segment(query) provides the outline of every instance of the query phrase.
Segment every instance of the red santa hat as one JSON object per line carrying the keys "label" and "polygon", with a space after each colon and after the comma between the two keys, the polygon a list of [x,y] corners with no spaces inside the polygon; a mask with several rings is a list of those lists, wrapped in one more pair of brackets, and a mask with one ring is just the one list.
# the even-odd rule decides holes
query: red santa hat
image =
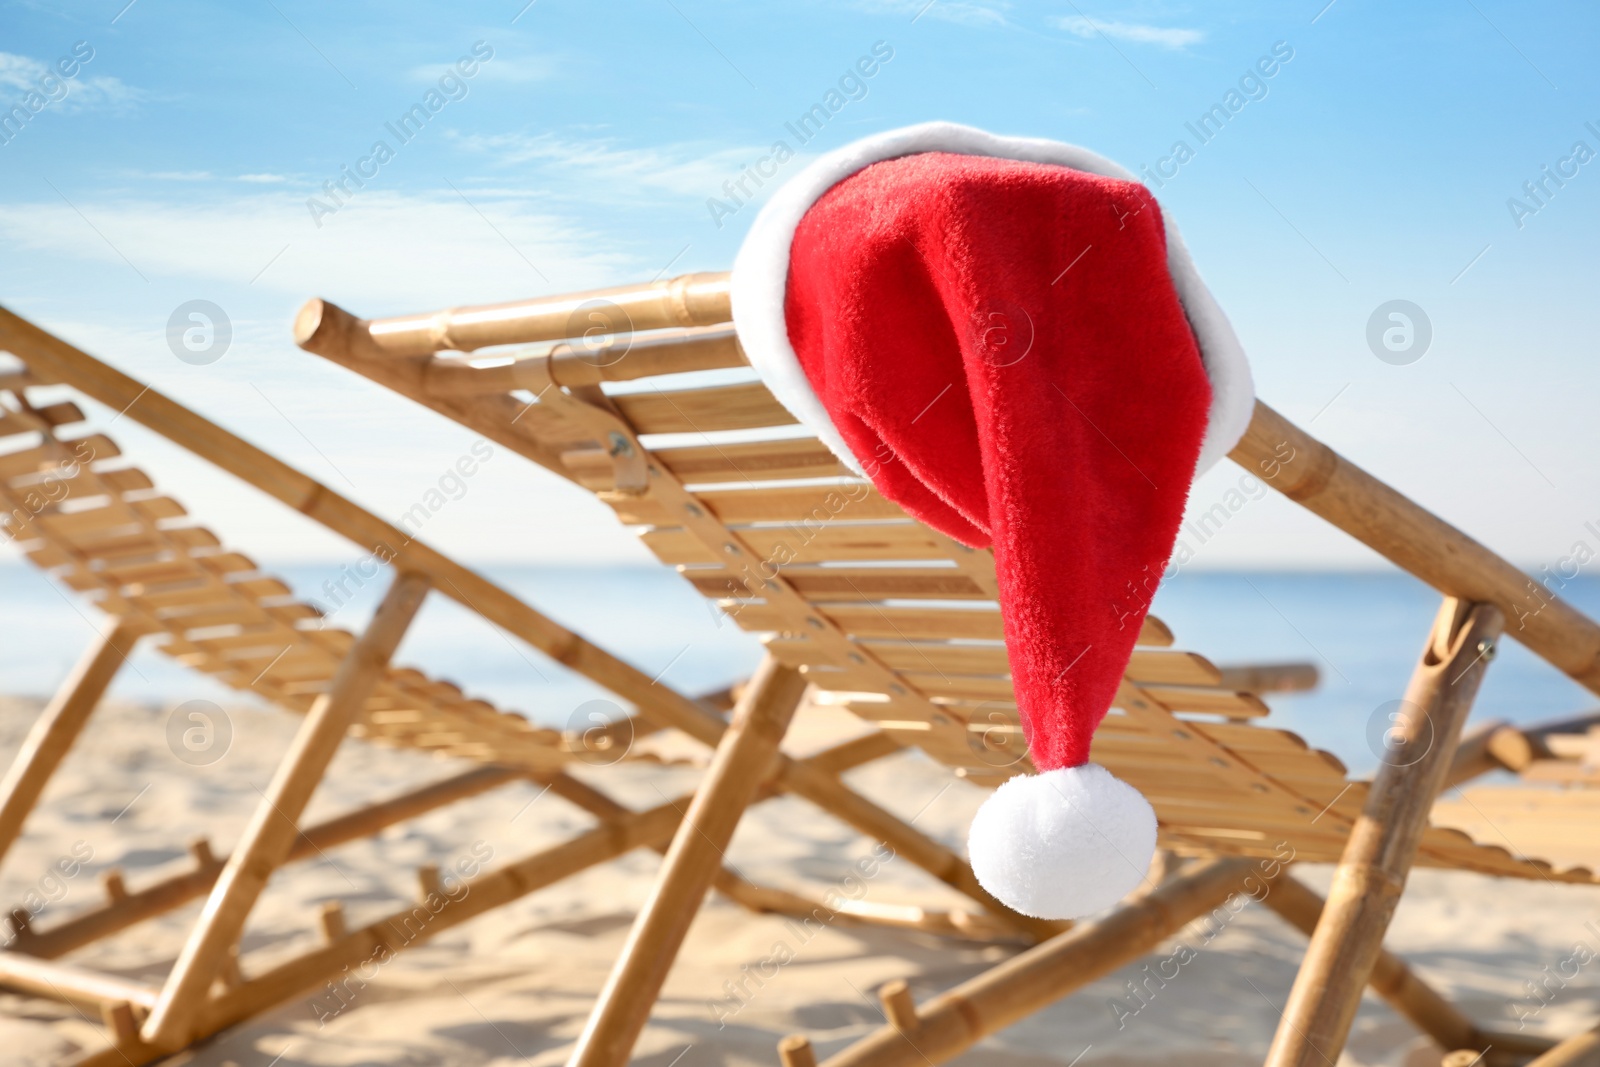
{"label": "red santa hat", "polygon": [[1009,907],[1044,918],[1076,918],[1107,908],[1144,880],[1156,841],[1156,818],[1142,795],[1089,760],[1091,737],[1113,702],[1149,603],[1147,590],[1169,561],[1192,479],[1232,450],[1248,424],[1254,401],[1249,369],[1237,338],[1151,194],[1125,170],[1085,149],[1046,140],[1006,138],[950,123],[929,123],[873,136],[822,156],[772,194],[739,252],[732,276],[732,314],[746,354],[782,403],[851,467],[912,515],[966,545],[993,548],[1013,687],[1037,775],[1009,779],[984,803],[969,831],[969,854],[979,881]]}

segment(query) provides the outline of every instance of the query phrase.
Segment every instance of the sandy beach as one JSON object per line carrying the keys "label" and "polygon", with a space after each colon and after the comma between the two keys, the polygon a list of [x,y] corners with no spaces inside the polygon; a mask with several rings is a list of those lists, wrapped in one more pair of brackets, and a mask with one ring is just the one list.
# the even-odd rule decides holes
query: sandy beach
{"label": "sandy beach", "polygon": [[[178,1057],[197,1067],[561,1064],[649,886],[658,858],[643,849],[482,916],[346,985],[347,997],[315,989]],[[1019,949],[838,922],[805,933],[783,916],[756,915],[715,896],[697,920],[633,1061],[650,1067],[773,1064],[779,1037],[805,1031],[823,1055],[881,1024],[874,990],[893,978],[907,978],[920,1002]],[[0,873],[0,898],[14,907],[31,898],[40,930],[100,900],[99,873],[118,866],[134,890],[193,862],[174,843],[204,835],[221,856],[234,840],[297,724],[289,714],[251,708],[228,709],[235,735],[226,755],[206,767],[182,765],[165,746],[167,709],[113,702],[101,709]],[[1146,1004],[1126,992],[1141,967],[1129,967],[991,1039],[955,1062],[1013,1067],[1162,1063],[1177,1054],[1209,1066],[1260,1062],[1303,948],[1302,938],[1266,909],[1251,904]],[[1600,904],[1592,890],[1419,870],[1388,939],[1422,974],[1484,1025],[1565,1034],[1584,1027],[1600,1006],[1592,962],[1573,966],[1585,946],[1600,951]],[[319,907],[339,899],[353,926],[415,899],[415,868],[480,858],[487,869],[587,828],[591,818],[531,785],[512,784],[288,868],[274,879],[245,934],[245,973],[317,943]],[[854,832],[790,799],[756,807],[728,850],[729,864],[753,881],[823,898],[833,889],[875,902],[961,908],[963,902],[904,861],[870,864],[872,848]],[[851,774],[852,784],[936,836],[956,846],[982,794],[916,756],[901,756]],[[349,740],[307,818],[311,822],[449,774],[462,766]],[[0,1064],[41,1067],[102,1041],[100,1026],[70,1007],[6,994],[0,998]],[[69,958],[126,977],[158,984],[201,905],[196,902]],[[1345,1062],[1418,1067],[1437,1062],[1438,1050],[1371,996],[1363,1004]],[[577,772],[636,808],[652,806],[691,789],[696,770],[643,764]],[[789,745],[801,754],[852,727],[826,709],[807,709]],[[38,705],[14,698],[0,705],[0,746],[9,760]],[[794,957],[757,985],[744,977],[783,942]],[[876,873],[858,883],[846,880],[851,864],[865,858]],[[1325,891],[1329,870],[1307,866],[1298,875]],[[1600,843],[1571,841],[1570,859]],[[742,981],[751,996],[731,998],[728,984]],[[1188,929],[1169,944],[1200,942]]]}
{"label": "sandy beach", "polygon": [[0,1],[0,613],[0,1067],[1600,1067],[1600,463],[1595,462],[1600,162],[1600,3],[1029,3],[1024,0],[373,4]]}

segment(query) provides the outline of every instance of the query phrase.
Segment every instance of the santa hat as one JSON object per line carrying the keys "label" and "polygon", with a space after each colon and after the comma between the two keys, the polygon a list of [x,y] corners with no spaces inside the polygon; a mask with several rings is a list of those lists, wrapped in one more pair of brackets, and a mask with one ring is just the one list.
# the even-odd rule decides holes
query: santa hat
{"label": "santa hat", "polygon": [[732,314],[745,352],[781,402],[845,462],[911,515],[971,547],[993,547],[1013,688],[1037,775],[1011,778],[986,801],[969,829],[969,855],[981,884],[1020,913],[1074,919],[1107,908],[1144,880],[1156,843],[1156,817],[1139,792],[1088,760],[1093,733],[1114,701],[1154,585],[1171,554],[1192,479],[1231,450],[1248,425],[1254,400],[1249,370],[1238,340],[1152,196],[1125,170],[1087,150],[1051,141],[1000,137],[959,125],[932,123],[876,135],[822,156],[772,194],[739,252],[732,277]]}

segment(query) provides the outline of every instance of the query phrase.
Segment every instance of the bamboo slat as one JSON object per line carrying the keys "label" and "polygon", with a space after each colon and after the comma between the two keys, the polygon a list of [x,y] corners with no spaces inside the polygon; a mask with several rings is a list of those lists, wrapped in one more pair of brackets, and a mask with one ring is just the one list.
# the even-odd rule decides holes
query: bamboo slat
{"label": "bamboo slat", "polygon": [[691,389],[647,391],[618,395],[611,399],[638,434],[673,433],[702,433],[790,425],[796,421],[763,384],[752,383]]}
{"label": "bamboo slat", "polygon": [[38,420],[51,428],[75,424],[82,421],[84,417],[82,411],[74,404],[68,402],[48,405],[32,409],[26,416],[10,413],[0,414],[0,438],[13,436],[33,431]]}
{"label": "bamboo slat", "polygon": [[652,451],[654,457],[685,482],[694,483],[738,482],[838,477],[849,476],[849,471],[825,446],[812,437],[783,440],[703,446],[658,448]]}
{"label": "bamboo slat", "polygon": [[1315,664],[1301,662],[1264,664],[1231,664],[1218,666],[1219,677],[1216,684],[1224,688],[1259,694],[1275,692],[1299,692],[1313,690],[1319,682],[1320,674]]}
{"label": "bamboo slat", "polygon": [[1230,717],[1265,717],[1269,712],[1268,707],[1257,697],[1249,693],[1228,691],[1223,689],[1181,686],[1147,686],[1140,687],[1144,693],[1158,700],[1170,710],[1221,714]]}
{"label": "bamboo slat", "polygon": [[[904,672],[900,675],[917,690],[931,697],[946,698],[957,701],[1014,701],[1014,693],[1010,679],[1001,677],[989,678],[984,677],[926,672]],[[847,684],[838,688],[848,689],[852,688]]]}
{"label": "bamboo slat", "polygon": [[[702,506],[720,523],[736,527],[751,523],[785,524],[784,534],[803,545],[818,531],[834,523],[846,525],[862,521],[906,518],[904,512],[872,490],[859,485],[794,486],[705,490],[695,495],[697,506]],[[609,494],[602,497],[625,525],[674,526],[680,519],[657,497]]]}
{"label": "bamboo slat", "polygon": [[[938,608],[914,608],[891,605],[862,606],[837,604],[818,609],[818,613],[825,616],[853,637],[901,641],[950,639],[1003,641],[1003,625],[999,611],[994,609]],[[761,603],[741,604],[735,602],[722,606],[741,628],[754,631],[783,631],[789,628],[786,619],[768,610]],[[1171,645],[1172,635],[1159,620],[1147,617],[1139,636],[1140,644],[1156,646]]]}
{"label": "bamboo slat", "polygon": [[30,523],[41,528],[51,537],[88,544],[111,539],[116,533],[131,527],[141,528],[140,517],[129,508],[114,505],[67,512],[46,510],[33,517]]}
{"label": "bamboo slat", "polygon": [[115,443],[103,434],[92,433],[78,437],[56,436],[54,441],[25,449],[8,452],[0,456],[0,478],[11,479],[49,474],[57,476],[71,469],[71,464],[63,465],[64,457],[91,457],[98,462],[116,458],[121,454]]}
{"label": "bamboo slat", "polygon": [[[937,672],[943,675],[1006,675],[1009,671],[1009,660],[1004,644],[866,641],[862,644],[884,662],[899,671]],[[1220,672],[1199,654],[1181,651],[1168,652],[1139,648],[1132,655],[1125,675],[1131,680],[1148,685],[1233,688],[1223,685]],[[777,655],[791,657],[787,662],[805,663],[813,652],[803,640],[775,639],[767,645]]]}
{"label": "bamboo slat", "polygon": [[[904,519],[897,522],[812,525],[795,524],[765,527],[747,527],[741,531],[743,538],[762,560],[790,559],[797,564],[832,562],[917,561],[948,559],[948,555],[927,529]],[[640,533],[641,539],[665,564],[722,564],[724,560],[704,547],[686,529],[657,527]]]}
{"label": "bamboo slat", "polygon": [[[863,643],[881,660],[898,671],[923,671],[940,670],[963,674],[1005,675],[1009,673],[1009,660],[1003,644],[958,644],[931,642],[868,641]],[[768,644],[771,649],[776,641]]]}
{"label": "bamboo slat", "polygon": [[[894,599],[990,600],[989,593],[970,577],[952,568],[885,567],[881,568],[840,567],[790,567],[783,573],[797,593],[818,602],[840,602]],[[696,589],[709,598],[759,596],[760,590],[749,588],[743,579],[731,571],[691,570],[684,573]]]}
{"label": "bamboo slat", "polygon": [[843,485],[803,486],[751,489],[712,489],[696,494],[697,500],[722,522],[728,524],[767,522],[801,524],[805,529],[837,522],[876,521],[905,518],[905,512],[863,482]]}
{"label": "bamboo slat", "polygon": [[606,337],[593,342],[559,343],[550,352],[552,377],[559,383],[569,388],[597,384],[601,381],[628,381],[651,376],[739,367],[748,364],[731,324],[662,329],[658,331]]}
{"label": "bamboo slat", "polygon": [[[1162,742],[1129,743],[1112,733],[1096,734],[1093,747],[1096,762],[1103,762],[1121,776],[1123,769],[1133,775],[1140,767],[1160,769],[1164,772],[1181,767],[1191,774],[1204,774],[1207,768],[1194,762]],[[1252,754],[1253,764],[1278,780],[1322,780],[1339,791],[1345,784],[1342,768],[1325,753],[1308,749],[1285,748],[1280,750],[1258,750]],[[1235,800],[1225,782],[1212,782],[1209,787],[1210,795],[1224,802]]]}

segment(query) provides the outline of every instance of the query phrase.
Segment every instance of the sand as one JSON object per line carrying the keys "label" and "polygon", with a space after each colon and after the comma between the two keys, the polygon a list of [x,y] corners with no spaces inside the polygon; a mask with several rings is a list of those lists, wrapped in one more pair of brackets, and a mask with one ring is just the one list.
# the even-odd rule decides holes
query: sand
{"label": "sand", "polygon": [[[658,857],[642,850],[472,921],[388,963],[335,1014],[315,989],[178,1057],[196,1067],[561,1064],[650,884]],[[0,902],[49,901],[34,921],[41,928],[99,900],[98,872],[116,865],[134,889],[186,866],[185,840],[206,835],[219,854],[231,846],[298,721],[272,709],[230,708],[234,737],[226,755],[207,766],[187,766],[167,748],[167,709],[113,703],[100,710],[0,871]],[[775,1041],[789,1032],[807,1032],[824,1055],[882,1023],[873,990],[890,979],[905,977],[920,1001],[983,970],[1018,949],[835,923],[801,943],[784,917],[756,916],[714,897],[697,920],[634,1061],[656,1067],[775,1064]],[[957,1062],[1015,1067],[1168,1063],[1179,1051],[1191,1065],[1260,1063],[1304,945],[1275,915],[1253,904],[1135,1015],[1124,986],[1138,968],[1112,975],[984,1043]],[[1389,945],[1484,1025],[1566,1034],[1592,1024],[1600,1009],[1600,959],[1573,966],[1578,945],[1600,954],[1600,891],[1419,870],[1396,919]],[[531,786],[516,783],[288,869],[274,880],[245,934],[245,972],[318,943],[317,911],[325,901],[342,900],[353,926],[415,898],[415,867],[492,854],[491,867],[591,826],[589,817]],[[852,831],[796,801],[781,798],[759,806],[742,825],[728,860],[750,879],[822,897],[870,847]],[[914,755],[853,772],[852,785],[954,845],[982,794]],[[308,817],[322,818],[461,769],[456,764],[350,741]],[[101,1029],[69,1006],[0,993],[0,1065],[45,1065],[103,1041]],[[164,974],[199,909],[199,902],[73,955],[72,961],[156,984]],[[1345,1058],[1350,1064],[1435,1064],[1439,1052],[1380,1002],[1367,998]],[[694,769],[631,766],[579,772],[634,807],[648,807],[693,787]],[[888,862],[864,885],[867,900],[960,908],[962,900],[900,860]],[[786,940],[796,955],[733,1013],[724,987]],[[9,761],[38,706],[32,700],[0,700],[0,756]],[[841,728],[831,713],[816,713],[792,746],[802,753]],[[1576,976],[1535,1000],[1526,983],[1546,980],[1565,964]],[[54,879],[47,872],[74,853],[83,861],[73,877]],[[1299,875],[1322,891],[1330,872],[1308,866]],[[1600,840],[1570,840],[1572,852],[1600,851]]]}

